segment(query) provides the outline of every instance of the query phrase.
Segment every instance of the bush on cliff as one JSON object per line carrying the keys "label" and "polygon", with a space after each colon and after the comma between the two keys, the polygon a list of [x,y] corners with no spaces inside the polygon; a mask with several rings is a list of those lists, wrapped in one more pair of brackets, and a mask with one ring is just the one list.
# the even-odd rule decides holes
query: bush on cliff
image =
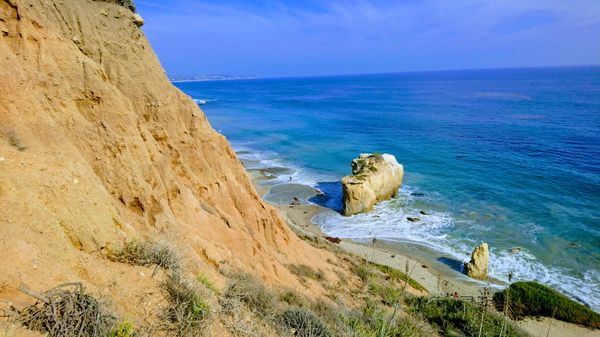
{"label": "bush on cliff", "polygon": [[495,294],[493,300],[498,305],[503,305],[508,294],[509,304],[515,319],[521,319],[528,316],[537,316],[552,317],[559,320],[595,328],[600,328],[600,315],[592,310],[570,299],[558,292],[550,288],[535,282],[517,282],[510,285],[510,287],[501,292]]}
{"label": "bush on cliff", "polygon": [[411,306],[410,311],[413,315],[422,315],[431,325],[435,327],[442,336],[494,337],[499,336],[501,331],[504,331],[502,335],[508,337],[516,337],[527,336],[527,334],[519,330],[498,313],[483,309],[479,306],[474,304],[458,300],[446,298],[433,299],[427,298],[413,298],[409,301]]}

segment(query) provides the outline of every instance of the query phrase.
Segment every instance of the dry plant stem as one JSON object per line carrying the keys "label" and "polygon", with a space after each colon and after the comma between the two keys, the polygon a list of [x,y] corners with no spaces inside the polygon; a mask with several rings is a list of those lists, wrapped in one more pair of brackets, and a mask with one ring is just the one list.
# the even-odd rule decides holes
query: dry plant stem
{"label": "dry plant stem", "polygon": [[[25,285],[19,286],[22,292],[38,300],[39,302],[18,312],[18,318],[21,323],[32,330],[48,333],[49,336],[74,337],[105,337],[111,330],[114,324],[115,318],[111,315],[102,311],[101,307],[97,300],[85,292],[82,284],[78,282],[62,284],[42,294],[32,291]],[[74,290],[65,289],[75,286]]]}

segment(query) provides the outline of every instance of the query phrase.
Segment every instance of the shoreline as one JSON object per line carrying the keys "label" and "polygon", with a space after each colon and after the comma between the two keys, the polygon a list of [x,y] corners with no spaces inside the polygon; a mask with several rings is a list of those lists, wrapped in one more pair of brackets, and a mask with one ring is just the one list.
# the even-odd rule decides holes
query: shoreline
{"label": "shoreline", "polygon": [[[443,257],[443,255],[421,245],[377,240],[371,244],[358,242],[351,239],[340,238],[340,242],[336,246],[346,253],[362,257],[370,262],[391,267],[400,271],[411,270],[407,275],[418,282],[428,291],[430,296],[453,296],[454,292],[458,293],[459,298],[469,300],[477,300],[485,286],[495,285],[491,291],[498,290],[497,286],[506,285],[497,280],[481,281],[470,278],[461,272],[439,261],[435,256]],[[272,185],[262,185],[260,181],[267,181],[269,177],[264,169],[253,168],[246,171],[256,191],[263,200],[278,210],[284,220],[296,235],[323,238],[327,236],[318,225],[313,222],[313,218],[320,213],[333,211],[331,209],[309,202],[300,205],[278,204],[268,201],[265,197],[275,186],[290,185],[302,185],[297,183],[284,183]],[[600,329],[595,330],[547,317],[529,317],[519,321],[511,321],[533,337],[559,336],[564,337],[600,337]],[[307,185],[303,185],[313,190],[315,195],[320,192]]]}
{"label": "shoreline", "polygon": [[[459,297],[476,298],[481,295],[481,291],[487,284],[499,286],[499,281],[491,280],[487,282],[472,279],[449,266],[439,261],[439,259],[450,259],[441,254],[437,254],[433,250],[420,245],[387,241],[378,239],[373,243],[362,242],[340,237],[341,241],[337,246],[344,251],[362,257],[371,262],[388,266],[403,271],[408,267],[412,272],[411,277],[427,289],[430,295],[437,295],[442,296],[456,292]],[[314,217],[323,212],[331,212],[331,209],[302,200],[304,204],[296,205],[274,203],[264,198],[276,185],[281,189],[285,189],[285,185],[294,186],[301,185],[297,183],[286,183],[270,186],[266,186],[260,183],[268,179],[263,169],[249,169],[247,171],[259,196],[266,202],[277,209],[288,225],[298,234],[313,237],[323,238],[327,236],[313,220]],[[310,186],[303,185],[308,188],[312,189],[315,195],[319,192]],[[287,200],[292,201],[292,197],[280,200]]]}

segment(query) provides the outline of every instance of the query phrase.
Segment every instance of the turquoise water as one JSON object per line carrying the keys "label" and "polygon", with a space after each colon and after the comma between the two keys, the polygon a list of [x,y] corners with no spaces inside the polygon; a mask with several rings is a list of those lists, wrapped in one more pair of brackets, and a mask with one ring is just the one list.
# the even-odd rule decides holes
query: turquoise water
{"label": "turquoise water", "polygon": [[[214,127],[226,136],[249,165],[272,167],[276,184],[292,180],[320,188],[328,194],[322,201],[335,210],[340,205],[339,179],[350,172],[350,161],[361,152],[392,153],[405,168],[405,180],[398,198],[378,205],[374,212],[345,218],[334,212],[323,214],[315,219],[329,235],[358,239],[375,237],[425,245],[460,260],[466,260],[475,245],[484,240],[491,245],[491,275],[505,281],[510,271],[516,279],[536,280],[555,287],[600,311],[600,67],[558,68],[433,72],[354,76],[177,83],[178,87],[198,101]],[[418,216],[422,222],[413,223],[406,220],[406,216]],[[522,252],[515,254],[508,252],[512,247],[522,247]]]}

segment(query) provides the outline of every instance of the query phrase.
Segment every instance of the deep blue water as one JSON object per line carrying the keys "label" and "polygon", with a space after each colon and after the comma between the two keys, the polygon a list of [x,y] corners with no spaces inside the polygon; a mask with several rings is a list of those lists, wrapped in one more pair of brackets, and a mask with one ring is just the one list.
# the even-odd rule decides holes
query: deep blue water
{"label": "deep blue water", "polygon": [[[295,180],[315,186],[320,182],[336,181],[350,172],[350,161],[361,152],[392,153],[405,168],[405,179],[399,198],[379,205],[374,212],[347,218],[334,213],[317,217],[323,229],[332,235],[357,239],[375,237],[419,243],[465,260],[474,246],[483,240],[491,245],[491,271],[493,276],[506,281],[508,272],[514,272],[516,279],[534,279],[556,287],[600,310],[600,67],[553,68],[433,72],[352,76],[178,83],[178,87],[194,98],[209,101],[202,106],[213,126],[228,138],[244,159],[261,159],[260,165],[293,167],[293,172],[283,172],[282,182],[292,175]],[[406,216],[419,216],[422,221],[417,224],[407,221]],[[512,247],[523,247],[521,254],[508,253]],[[418,214],[423,209],[430,215]]]}

